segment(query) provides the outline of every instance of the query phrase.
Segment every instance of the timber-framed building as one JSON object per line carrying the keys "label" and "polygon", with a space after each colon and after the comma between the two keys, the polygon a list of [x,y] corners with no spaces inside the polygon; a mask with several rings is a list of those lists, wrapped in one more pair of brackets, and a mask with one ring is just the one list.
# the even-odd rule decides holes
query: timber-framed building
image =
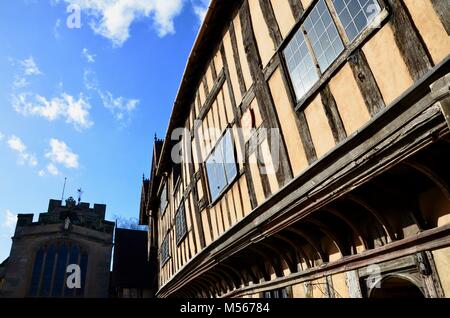
{"label": "timber-framed building", "polygon": [[[446,0],[213,0],[188,60],[164,140],[155,140],[150,179],[143,182],[140,221],[149,225],[149,257],[158,276],[157,297],[450,297],[450,69],[450,6]],[[181,163],[174,160],[174,152],[181,155]],[[175,133],[180,126],[187,131],[182,134]]]}

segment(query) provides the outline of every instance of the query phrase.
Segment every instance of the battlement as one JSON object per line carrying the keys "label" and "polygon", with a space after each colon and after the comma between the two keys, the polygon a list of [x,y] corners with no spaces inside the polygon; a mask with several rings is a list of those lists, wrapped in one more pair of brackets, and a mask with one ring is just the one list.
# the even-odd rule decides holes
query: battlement
{"label": "battlement", "polygon": [[40,213],[37,222],[33,222],[33,214],[18,214],[17,228],[36,225],[51,224],[63,224],[68,217],[72,224],[89,228],[100,231],[111,232],[114,227],[114,223],[105,220],[106,210],[106,204],[94,204],[92,209],[90,203],[82,202],[77,203],[74,199],[70,197],[65,201],[65,205],[63,205],[61,200],[57,200],[53,199],[49,200],[48,208],[47,212]]}

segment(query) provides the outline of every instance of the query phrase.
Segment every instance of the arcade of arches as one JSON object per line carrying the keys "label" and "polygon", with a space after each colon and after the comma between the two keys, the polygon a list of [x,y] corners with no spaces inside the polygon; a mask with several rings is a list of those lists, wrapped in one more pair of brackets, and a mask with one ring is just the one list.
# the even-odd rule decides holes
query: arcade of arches
{"label": "arcade of arches", "polygon": [[393,166],[349,192],[311,212],[282,230],[271,234],[218,263],[212,270],[194,280],[179,292],[179,296],[214,297],[267,297],[268,291],[276,297],[369,297],[377,298],[391,297],[445,297],[449,270],[447,264],[449,260],[450,208],[450,138],[447,136]]}

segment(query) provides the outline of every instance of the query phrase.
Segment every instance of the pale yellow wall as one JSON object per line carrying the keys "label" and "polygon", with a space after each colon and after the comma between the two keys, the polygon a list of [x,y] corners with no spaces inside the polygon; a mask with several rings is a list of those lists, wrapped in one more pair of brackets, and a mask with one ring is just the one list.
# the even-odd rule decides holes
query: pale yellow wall
{"label": "pale yellow wall", "polygon": [[[240,186],[239,182],[236,182],[232,188],[232,196],[230,199],[232,202],[236,216],[236,221],[239,222],[244,216],[243,212],[243,208],[240,196]],[[231,204],[230,207],[231,209]]]}
{"label": "pale yellow wall", "polygon": [[351,69],[349,65],[345,64],[343,68],[335,75],[330,82],[330,88],[335,100],[347,134],[350,135],[356,131],[368,121],[370,120],[370,115]]}
{"label": "pale yellow wall", "polygon": [[371,40],[364,45],[363,50],[383,96],[386,105],[389,105],[394,99],[398,97],[408,88],[413,84],[413,82],[406,65],[396,44],[393,32],[391,26],[388,24],[378,31]]}
{"label": "pale yellow wall", "polygon": [[435,64],[437,64],[450,54],[450,36],[448,35],[434,9],[430,0],[404,0],[407,7],[419,32],[428,48]]}
{"label": "pale yellow wall", "polygon": [[205,89],[203,83],[200,83],[199,88],[199,92],[200,100],[199,111],[202,108],[205,102],[206,98],[206,94]]}
{"label": "pale yellow wall", "polygon": [[281,33],[284,39],[294,25],[295,21],[292,11],[289,4],[289,0],[271,0],[272,7]]}
{"label": "pale yellow wall", "polygon": [[241,192],[243,205],[243,210],[244,216],[247,216],[252,211],[251,206],[248,189],[247,186],[247,182],[245,176],[242,176],[239,181],[240,185]]}
{"label": "pale yellow wall", "polygon": [[431,225],[442,226],[450,223],[450,203],[437,186],[420,195],[419,200],[420,207],[425,219]]}
{"label": "pale yellow wall", "polygon": [[432,251],[432,253],[436,267],[441,283],[446,298],[450,298],[450,246],[442,249]]}
{"label": "pale yellow wall", "polygon": [[[257,128],[262,124],[262,118],[256,98],[255,97],[241,119],[241,125],[243,134],[244,142],[247,142],[250,138],[252,136],[253,130]],[[244,116],[250,116],[250,112],[253,112],[254,120],[254,129],[252,127],[246,127],[243,122],[246,118]]]}
{"label": "pale yellow wall", "polygon": [[335,297],[342,298],[348,298],[350,297],[346,279],[346,277],[345,273],[341,273],[333,275],[332,276],[333,287],[335,292]]}
{"label": "pale yellow wall", "polygon": [[225,81],[225,83],[221,92],[222,97],[225,101],[225,107],[228,120],[230,123],[234,118],[233,105],[232,105],[229,93],[228,85]]}
{"label": "pale yellow wall", "polygon": [[327,289],[326,280],[325,278],[321,278],[314,281],[312,281],[313,298],[327,298],[326,293]]}
{"label": "pale yellow wall", "polygon": [[212,75],[212,64],[210,64],[207,70],[206,75],[205,75],[209,91],[209,92],[211,91],[214,84],[213,76]]}
{"label": "pale yellow wall", "polygon": [[[271,193],[274,193],[278,191],[279,187],[276,175],[277,170],[280,166],[278,163],[275,168],[274,161],[272,158],[272,154],[269,147],[268,141],[267,139],[261,144],[260,151],[260,158],[264,158],[264,166],[266,170],[262,172],[266,174],[269,181],[270,189],[271,189]],[[278,162],[279,163],[279,159]]]}
{"label": "pale yellow wall", "polygon": [[308,163],[302,142],[300,136],[299,130],[297,127],[294,110],[289,101],[288,95],[282,79],[281,70],[278,68],[269,80],[269,85],[274,102],[275,107],[281,124],[281,128],[286,145],[288,154],[293,171],[295,177],[308,167]]}
{"label": "pale yellow wall", "polygon": [[307,9],[311,3],[313,1],[311,0],[301,0],[301,2],[303,5],[304,9]]}
{"label": "pale yellow wall", "polygon": [[323,105],[321,101],[320,95],[318,95],[308,106],[305,110],[305,114],[308,124],[313,142],[315,147],[316,153],[318,158],[322,157],[325,153],[335,146],[335,143],[333,135],[323,108]]}
{"label": "pale yellow wall", "polygon": [[209,225],[207,217],[207,214],[208,212],[206,208],[205,210],[203,210],[201,214],[202,224],[204,231],[205,237],[205,241],[206,245],[209,245],[212,241],[212,234],[209,228]]}
{"label": "pale yellow wall", "polygon": [[249,162],[248,167],[250,168],[252,180],[254,185],[257,202],[259,204],[261,204],[265,199],[264,193],[262,185],[262,182],[259,170],[257,163],[256,152],[249,157]]}
{"label": "pale yellow wall", "polygon": [[304,283],[300,283],[292,286],[293,298],[306,298],[305,287]]}
{"label": "pale yellow wall", "polygon": [[249,4],[251,13],[251,18],[253,27],[256,39],[257,44],[261,58],[263,67],[267,65],[267,64],[275,53],[275,47],[270,35],[268,27],[263,16],[259,2],[259,0],[249,0]]}
{"label": "pale yellow wall", "polygon": [[219,49],[216,53],[216,55],[214,57],[214,63],[216,68],[217,74],[218,76],[219,74],[223,68],[223,65],[222,58],[220,50]]}

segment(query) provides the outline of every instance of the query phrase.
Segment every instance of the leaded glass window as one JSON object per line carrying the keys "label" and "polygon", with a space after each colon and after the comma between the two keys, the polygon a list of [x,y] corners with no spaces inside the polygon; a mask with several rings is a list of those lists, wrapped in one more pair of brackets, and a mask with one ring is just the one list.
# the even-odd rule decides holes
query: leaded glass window
{"label": "leaded glass window", "polygon": [[184,201],[183,201],[177,211],[175,218],[176,231],[176,235],[177,243],[178,243],[183,239],[187,232],[186,216],[185,207]]}
{"label": "leaded glass window", "polygon": [[237,174],[237,167],[232,136],[230,130],[227,130],[223,137],[219,140],[214,149],[206,161],[206,170],[207,174],[211,200],[215,201],[227,186],[233,181]]}
{"label": "leaded glass window", "polygon": [[333,3],[340,20],[351,43],[375,18],[379,14],[381,10],[380,6],[376,0],[333,0]]}
{"label": "leaded glass window", "polygon": [[[76,243],[65,241],[63,242],[56,242],[40,247],[35,255],[28,292],[29,297],[72,297],[76,296],[80,297],[84,296],[87,270],[88,258],[87,252],[83,251],[80,259],[80,248]],[[67,271],[67,267],[72,264],[76,264],[80,266],[81,274],[81,289],[71,289],[67,287],[66,281],[68,276]]]}
{"label": "leaded glass window", "polygon": [[169,235],[167,235],[163,241],[161,247],[161,264],[164,264],[169,258]]}

